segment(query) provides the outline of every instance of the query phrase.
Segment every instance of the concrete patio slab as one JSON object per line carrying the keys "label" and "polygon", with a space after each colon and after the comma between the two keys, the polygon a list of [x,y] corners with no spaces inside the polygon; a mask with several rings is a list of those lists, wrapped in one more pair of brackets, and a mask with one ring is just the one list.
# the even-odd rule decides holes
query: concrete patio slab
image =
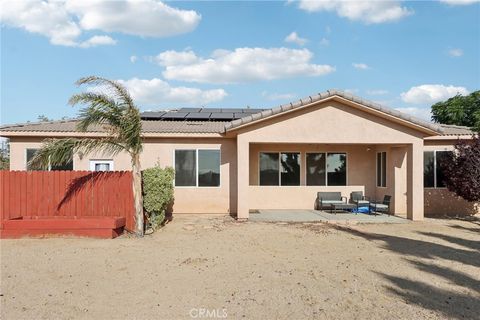
{"label": "concrete patio slab", "polygon": [[250,213],[249,221],[270,222],[318,222],[342,224],[343,223],[347,224],[366,223],[408,223],[411,221],[401,217],[382,214],[375,215],[371,215],[359,213],[357,214],[345,212],[334,214],[325,211],[292,209],[286,210],[277,210],[258,210],[258,213]]}

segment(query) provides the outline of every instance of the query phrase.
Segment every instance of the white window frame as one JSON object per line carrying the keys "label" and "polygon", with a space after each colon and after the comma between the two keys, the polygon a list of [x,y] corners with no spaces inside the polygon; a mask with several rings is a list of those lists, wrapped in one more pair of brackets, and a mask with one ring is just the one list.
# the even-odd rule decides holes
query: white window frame
{"label": "white window frame", "polygon": [[[302,152],[298,151],[279,151],[281,152],[273,151],[260,151],[259,150],[257,160],[258,158],[258,186],[267,187],[297,187],[302,185],[301,182],[301,175],[303,163],[302,157]],[[281,154],[285,154],[286,153],[295,153],[299,154],[300,158],[300,178],[299,185],[282,185],[281,182]],[[278,155],[278,185],[261,185],[260,182],[260,154],[263,153],[277,153]]]}
{"label": "white window frame", "polygon": [[[222,178],[221,180],[222,175],[221,170],[222,159],[222,155],[221,148],[177,148],[173,150],[173,167],[174,169],[176,164],[175,159],[175,155],[176,151],[195,151],[195,158],[196,178],[195,176],[196,185],[194,186],[176,186],[175,175],[174,176],[174,188],[199,188],[203,189],[208,188],[221,188],[222,184]],[[219,151],[219,160],[220,164],[219,169],[219,185],[217,186],[199,186],[198,178],[199,174],[198,167],[198,152],[201,151]]]}
{"label": "white window frame", "polygon": [[[347,163],[346,166],[346,184],[343,186],[331,186],[334,187],[341,187],[348,186],[349,180],[348,170],[349,162],[349,156],[348,152],[340,151],[321,152],[321,151],[313,151],[309,152],[305,152],[305,186],[313,186],[324,187],[329,186],[328,181],[327,160],[328,154],[345,154]],[[324,154],[325,156],[325,184],[323,185],[308,185],[307,182],[307,175],[308,173],[307,162],[306,162],[308,153],[309,154]]]}
{"label": "white window frame", "polygon": [[110,169],[107,171],[114,171],[114,161],[111,159],[90,159],[89,161],[89,165],[90,171],[98,172],[95,169],[96,164],[108,164]]}
{"label": "white window frame", "polygon": [[[424,185],[424,189],[447,189],[447,187],[438,187],[437,184],[437,152],[453,152],[453,150],[425,150],[424,153],[425,155],[425,152],[433,152],[433,167],[434,179],[434,183],[433,187],[425,187]],[[423,169],[425,172],[425,167]]]}
{"label": "white window frame", "polygon": [[[376,153],[376,160],[375,158],[376,164],[376,187],[379,188],[387,188],[387,170],[385,166],[385,186],[383,186],[381,185],[383,181],[383,166],[382,168],[383,160],[383,155],[385,155],[385,165],[387,165],[387,152],[385,151],[380,151]],[[380,180],[380,185],[378,185],[378,166],[380,165],[380,175],[381,173]],[[378,163],[378,154],[380,154],[381,155],[380,164]]]}

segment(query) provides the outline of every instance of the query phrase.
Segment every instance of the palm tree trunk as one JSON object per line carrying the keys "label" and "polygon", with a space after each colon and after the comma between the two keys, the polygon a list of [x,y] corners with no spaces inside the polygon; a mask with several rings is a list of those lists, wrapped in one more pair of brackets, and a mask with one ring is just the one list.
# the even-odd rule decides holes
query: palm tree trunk
{"label": "palm tree trunk", "polygon": [[143,205],[142,186],[141,171],[139,155],[135,154],[136,155],[132,155],[133,187],[133,191],[135,207],[135,230],[138,237],[143,237],[144,233],[144,220]]}

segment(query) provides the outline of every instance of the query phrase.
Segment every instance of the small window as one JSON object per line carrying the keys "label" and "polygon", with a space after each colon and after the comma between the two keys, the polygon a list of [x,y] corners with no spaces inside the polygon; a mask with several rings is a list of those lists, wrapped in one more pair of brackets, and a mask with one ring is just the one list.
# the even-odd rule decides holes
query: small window
{"label": "small window", "polygon": [[261,152],[259,162],[260,170],[260,175],[259,184],[262,186],[279,186],[279,153],[265,153]]}
{"label": "small window", "polygon": [[33,166],[29,164],[30,161],[34,156],[39,149],[26,149],[26,170],[30,171],[39,170],[43,170],[38,166]]}
{"label": "small window", "polygon": [[377,155],[377,187],[386,187],[386,152],[378,152]]}
{"label": "small window", "polygon": [[210,149],[199,150],[195,149],[191,150],[175,150],[175,187],[220,187],[220,150]]}
{"label": "small window", "polygon": [[113,171],[114,169],[113,164],[113,160],[90,160],[90,171]]}
{"label": "small window", "polygon": [[346,186],[347,182],[347,170],[346,172],[347,164],[347,158],[345,153],[327,153],[327,185],[332,186]]}
{"label": "small window", "polygon": [[281,186],[300,186],[300,153],[281,153],[280,157],[281,173]]}
{"label": "small window", "polygon": [[306,163],[307,169],[306,176],[306,184],[312,186],[326,186],[326,153],[306,153]]}

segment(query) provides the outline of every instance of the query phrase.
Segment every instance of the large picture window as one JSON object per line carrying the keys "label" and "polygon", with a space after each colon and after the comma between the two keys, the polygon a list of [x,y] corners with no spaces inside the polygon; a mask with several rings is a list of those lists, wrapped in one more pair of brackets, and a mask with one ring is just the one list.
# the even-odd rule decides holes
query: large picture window
{"label": "large picture window", "polygon": [[306,153],[306,185],[317,186],[347,186],[347,173],[346,169],[347,165],[347,155],[344,153]]}
{"label": "large picture window", "polygon": [[259,159],[259,184],[262,186],[300,186],[300,153],[290,152],[261,152]]}
{"label": "large picture window", "polygon": [[386,152],[378,152],[377,155],[377,187],[386,187]]}
{"label": "large picture window", "polygon": [[345,186],[347,183],[347,170],[346,172],[347,164],[347,158],[345,153],[327,153],[327,184],[330,186]]}
{"label": "large picture window", "polygon": [[191,150],[175,150],[175,186],[180,187],[216,187],[220,186],[220,150],[200,150],[195,149]]}
{"label": "large picture window", "polygon": [[326,186],[326,153],[306,153],[306,164],[307,168],[306,177],[306,184],[314,186]]}
{"label": "large picture window", "polygon": [[446,161],[450,157],[451,151],[424,151],[424,188],[445,188],[444,178],[444,174],[442,168],[442,161]]}

